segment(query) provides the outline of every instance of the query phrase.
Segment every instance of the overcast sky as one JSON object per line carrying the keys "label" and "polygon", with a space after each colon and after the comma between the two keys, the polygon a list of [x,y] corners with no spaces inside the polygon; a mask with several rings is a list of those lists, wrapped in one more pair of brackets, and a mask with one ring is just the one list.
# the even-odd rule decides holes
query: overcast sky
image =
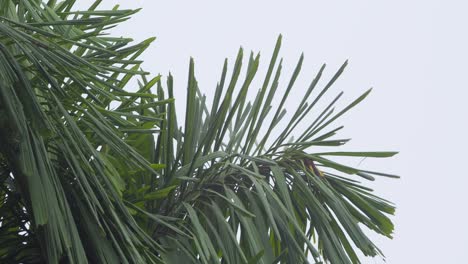
{"label": "overcast sky", "polygon": [[[343,150],[397,150],[401,152],[397,157],[385,160],[366,160],[358,166],[400,174],[401,180],[380,179],[372,185],[378,194],[395,202],[397,206],[395,238],[393,240],[372,236],[387,256],[387,264],[412,263],[464,263],[468,244],[467,190],[468,176],[465,169],[467,142],[464,138],[468,135],[467,112],[468,7],[467,1],[401,1],[356,0],[340,1],[256,1],[238,0],[229,2],[201,0],[194,1],[104,0],[104,6],[108,7],[118,3],[124,8],[143,7],[142,12],[112,32],[140,40],[153,36],[157,37],[156,43],[143,55],[145,69],[155,74],[172,72],[176,81],[176,95],[178,106],[183,105],[189,57],[194,57],[200,87],[209,97],[215,87],[225,56],[233,61],[240,45],[247,51],[262,51],[261,68],[266,68],[276,37],[283,33],[283,46],[281,55],[285,60],[283,78],[288,78],[301,52],[305,52],[305,63],[296,90],[305,89],[322,63],[327,62],[327,78],[348,58],[349,66],[334,88],[334,92],[345,91],[345,101],[351,100],[370,87],[375,87],[370,97],[340,121],[345,127],[340,136],[354,138]],[[79,0],[77,6],[87,7],[92,0]],[[363,263],[383,263],[378,259],[365,259]]]}

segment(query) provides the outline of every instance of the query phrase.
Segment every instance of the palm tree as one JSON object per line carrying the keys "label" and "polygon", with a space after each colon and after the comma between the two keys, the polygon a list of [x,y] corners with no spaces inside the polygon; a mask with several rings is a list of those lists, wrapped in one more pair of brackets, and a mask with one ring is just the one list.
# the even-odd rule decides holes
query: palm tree
{"label": "palm tree", "polygon": [[[303,56],[299,61],[284,94],[277,93],[282,61],[278,59],[281,41],[279,37],[261,88],[252,103],[246,97],[259,66],[259,55],[250,54],[244,80],[240,80],[243,57],[241,48],[229,75],[227,59],[211,104],[198,88],[191,59],[188,79],[185,122],[179,127],[173,96],[173,77],[169,74],[165,85],[159,76],[151,79],[141,68],[139,56],[151,43],[152,38],[132,46],[131,39],[110,37],[104,32],[133,15],[135,10],[95,10],[101,1],[97,1],[86,11],[73,11],[74,0],[40,2],[36,0],[3,0],[0,6],[0,263],[288,263],[360,263],[356,250],[367,256],[384,255],[363,232],[364,227],[391,238],[393,225],[387,215],[394,213],[394,205],[375,195],[357,179],[374,180],[375,176],[397,177],[393,175],[354,168],[332,160],[337,156],[364,157],[391,157],[396,152],[362,152],[338,151],[316,152],[317,147],[340,147],[349,140],[333,138],[343,126],[332,127],[336,120],[364,99],[370,91],[366,92],[342,110],[334,111],[341,92],[322,110],[317,109],[317,103],[339,77],[347,63],[320,89],[319,81],[325,66],[317,73],[291,117],[286,117],[285,103],[300,72]],[[308,126],[304,131],[295,128],[306,121]]]}

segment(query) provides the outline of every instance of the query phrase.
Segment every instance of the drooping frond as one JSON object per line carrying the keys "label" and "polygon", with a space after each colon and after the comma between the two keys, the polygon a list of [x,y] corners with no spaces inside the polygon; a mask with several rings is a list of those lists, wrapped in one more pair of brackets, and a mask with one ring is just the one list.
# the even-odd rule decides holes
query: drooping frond
{"label": "drooping frond", "polygon": [[153,240],[140,229],[123,202],[121,193],[125,187],[120,173],[112,162],[112,154],[125,159],[119,166],[131,170],[139,169],[153,171],[148,162],[123,140],[133,131],[141,129],[142,120],[161,120],[155,117],[142,117],[124,109],[118,111],[110,109],[113,103],[124,102],[130,107],[137,106],[136,98],[156,96],[149,93],[128,93],[124,87],[132,76],[145,75],[139,69],[140,62],[136,58],[148,46],[152,39],[130,46],[130,39],[105,37],[104,30],[130,17],[135,11],[123,10],[95,11],[98,1],[86,12],[71,12],[74,1],[65,1],[58,3],[51,1],[47,4],[32,0],[19,1],[5,0],[0,3],[0,155],[1,170],[0,263],[41,262],[56,263],[68,259],[69,263],[149,263],[156,260],[154,253],[157,248]]}

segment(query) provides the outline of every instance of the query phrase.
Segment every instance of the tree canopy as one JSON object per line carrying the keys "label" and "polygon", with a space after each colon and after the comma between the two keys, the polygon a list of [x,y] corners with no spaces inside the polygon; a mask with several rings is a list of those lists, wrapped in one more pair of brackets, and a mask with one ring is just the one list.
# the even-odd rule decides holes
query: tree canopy
{"label": "tree canopy", "polygon": [[[336,125],[338,119],[367,97],[369,90],[342,109],[335,107],[343,93],[338,93],[323,109],[317,106],[347,66],[346,61],[330,80],[323,81],[324,64],[312,79],[309,87],[294,87],[301,70],[302,55],[283,94],[278,92],[283,60],[279,57],[281,41],[279,37],[260,88],[252,85],[259,66],[260,56],[250,53],[247,66],[243,68],[244,52],[242,47],[231,67],[226,59],[215,93],[210,102],[198,86],[194,72],[194,61],[190,60],[184,121],[177,118],[173,93],[173,76],[153,77],[142,69],[140,56],[154,39],[135,43],[129,38],[108,36],[108,30],[131,17],[138,10],[98,10],[98,0],[88,10],[76,11],[73,7],[75,1],[1,0],[0,8],[0,263],[308,263],[360,263],[357,250],[370,257],[384,256],[362,229],[367,229],[391,238],[394,225],[388,217],[396,210],[392,203],[375,195],[362,181],[371,181],[378,177],[398,177],[394,175],[356,168],[337,162],[336,157],[363,157],[382,158],[394,156],[396,152],[341,150],[349,139],[336,137],[342,126]],[[291,93],[304,93],[296,109],[285,109],[285,103]],[[252,102],[246,94],[254,88],[259,88]],[[299,130],[297,124],[307,124],[307,128]],[[318,147],[334,150],[316,152]]]}

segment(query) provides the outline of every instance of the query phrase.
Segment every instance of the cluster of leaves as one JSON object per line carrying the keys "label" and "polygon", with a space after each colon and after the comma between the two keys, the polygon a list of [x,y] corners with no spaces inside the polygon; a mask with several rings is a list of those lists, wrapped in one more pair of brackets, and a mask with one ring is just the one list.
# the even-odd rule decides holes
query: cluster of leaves
{"label": "cluster of leaves", "polygon": [[[259,56],[250,55],[244,81],[240,81],[244,50],[239,51],[230,76],[226,60],[212,103],[208,103],[198,86],[194,73],[194,62],[190,62],[185,121],[179,127],[173,97],[173,77],[169,75],[165,86],[158,77],[147,79],[138,57],[154,39],[131,45],[131,39],[107,37],[105,31],[130,17],[136,11],[115,9],[107,11],[95,10],[101,1],[97,1],[86,11],[72,11],[74,0],[41,2],[34,0],[4,0],[0,5],[0,263],[58,263],[62,261],[77,263],[301,263],[308,262],[359,263],[356,248],[368,257],[382,254],[363,232],[363,226],[390,238],[394,227],[387,215],[394,213],[394,205],[376,196],[356,179],[374,180],[374,176],[395,176],[351,167],[333,161],[333,156],[370,157],[391,157],[396,152],[311,152],[315,146],[338,147],[349,140],[333,138],[342,127],[330,128],[336,120],[364,99],[370,90],[335,114],[335,105],[343,93],[338,94],[322,111],[316,111],[318,103],[344,70],[346,62],[322,88],[318,88],[324,66],[320,69],[291,117],[286,120],[285,104],[301,69],[303,56],[299,61],[278,106],[272,107],[277,100],[282,61],[278,59],[281,42],[279,37],[262,85],[252,103],[246,98],[259,66]],[[297,131],[296,126],[313,118],[306,130]],[[138,87],[136,92],[129,91],[134,82]]]}
{"label": "cluster of leaves", "polygon": [[[277,93],[282,61],[276,64],[281,43],[281,36],[277,43],[264,80],[253,102],[247,101],[247,92],[259,66],[259,56],[250,55],[245,78],[240,87],[236,89],[241,70],[243,50],[239,51],[229,82],[227,79],[227,61],[224,66],[210,110],[198,88],[194,73],[194,65],[191,61],[187,94],[185,126],[178,130],[174,109],[161,106],[159,112],[167,114],[156,144],[156,154],[152,162],[167,164],[158,177],[159,191],[172,190],[166,198],[151,202],[147,209],[152,213],[171,217],[179,229],[169,228],[179,235],[167,242],[170,247],[179,249],[165,256],[169,263],[248,263],[302,263],[307,261],[307,252],[318,263],[328,259],[332,263],[359,263],[355,246],[367,256],[375,256],[381,253],[362,231],[360,223],[383,235],[390,237],[394,226],[386,215],[394,213],[394,207],[388,202],[371,194],[371,190],[363,186],[356,180],[333,172],[361,177],[367,180],[374,180],[374,176],[397,177],[392,175],[352,168],[332,161],[328,157],[339,156],[364,157],[392,157],[396,152],[330,152],[312,153],[306,151],[315,146],[335,147],[345,144],[348,139],[331,139],[342,127],[327,129],[333,122],[364,99],[370,91],[366,92],[342,110],[334,114],[334,106],[343,93],[338,94],[324,109],[316,113],[316,118],[299,136],[296,140],[286,141],[299,123],[309,119],[317,103],[333,84],[345,68],[346,62],[331,79],[313,97],[325,66],[320,69],[291,118],[283,125],[278,126],[286,112],[284,105],[299,74],[303,60],[301,56],[279,105],[276,109],[271,105]],[[165,238],[167,230],[160,230],[160,225],[151,230],[156,239]],[[172,77],[169,75],[167,86],[172,96]],[[265,122],[271,111],[272,117],[270,123]],[[160,87],[158,94],[162,97],[163,91]],[[186,218],[190,219],[190,226],[186,222]],[[261,134],[262,127],[267,129]]]}
{"label": "cluster of leaves", "polygon": [[[132,122],[130,118],[141,118],[129,111],[110,111],[111,102],[117,101],[130,103],[143,96],[155,97],[148,93],[141,94],[128,92],[123,89],[131,76],[143,74],[138,69],[140,62],[134,59],[150,44],[151,39],[140,44],[129,46],[130,39],[106,37],[101,32],[126,19],[135,12],[128,10],[94,11],[98,3],[85,12],[70,12],[74,1],[66,1],[56,5],[54,0],[45,5],[37,1],[8,1],[1,1],[0,46],[0,104],[1,120],[0,133],[1,155],[3,167],[2,176],[4,186],[2,212],[12,211],[20,214],[21,218],[16,219],[16,228],[7,226],[2,214],[1,263],[20,263],[31,254],[21,252],[21,238],[34,239],[40,247],[41,256],[50,263],[58,263],[62,258],[74,263],[85,263],[89,259],[99,263],[144,262],[145,255],[153,254],[154,241],[140,229],[126,208],[120,195],[119,174],[107,156],[97,150],[110,148],[125,161],[123,166],[136,169],[143,168],[151,169],[146,160],[122,140],[126,130],[139,129],[139,123]],[[13,234],[24,232],[24,221],[28,223],[28,235],[19,237]],[[15,196],[21,197],[22,207],[12,202]],[[145,117],[152,120],[157,118]]]}

